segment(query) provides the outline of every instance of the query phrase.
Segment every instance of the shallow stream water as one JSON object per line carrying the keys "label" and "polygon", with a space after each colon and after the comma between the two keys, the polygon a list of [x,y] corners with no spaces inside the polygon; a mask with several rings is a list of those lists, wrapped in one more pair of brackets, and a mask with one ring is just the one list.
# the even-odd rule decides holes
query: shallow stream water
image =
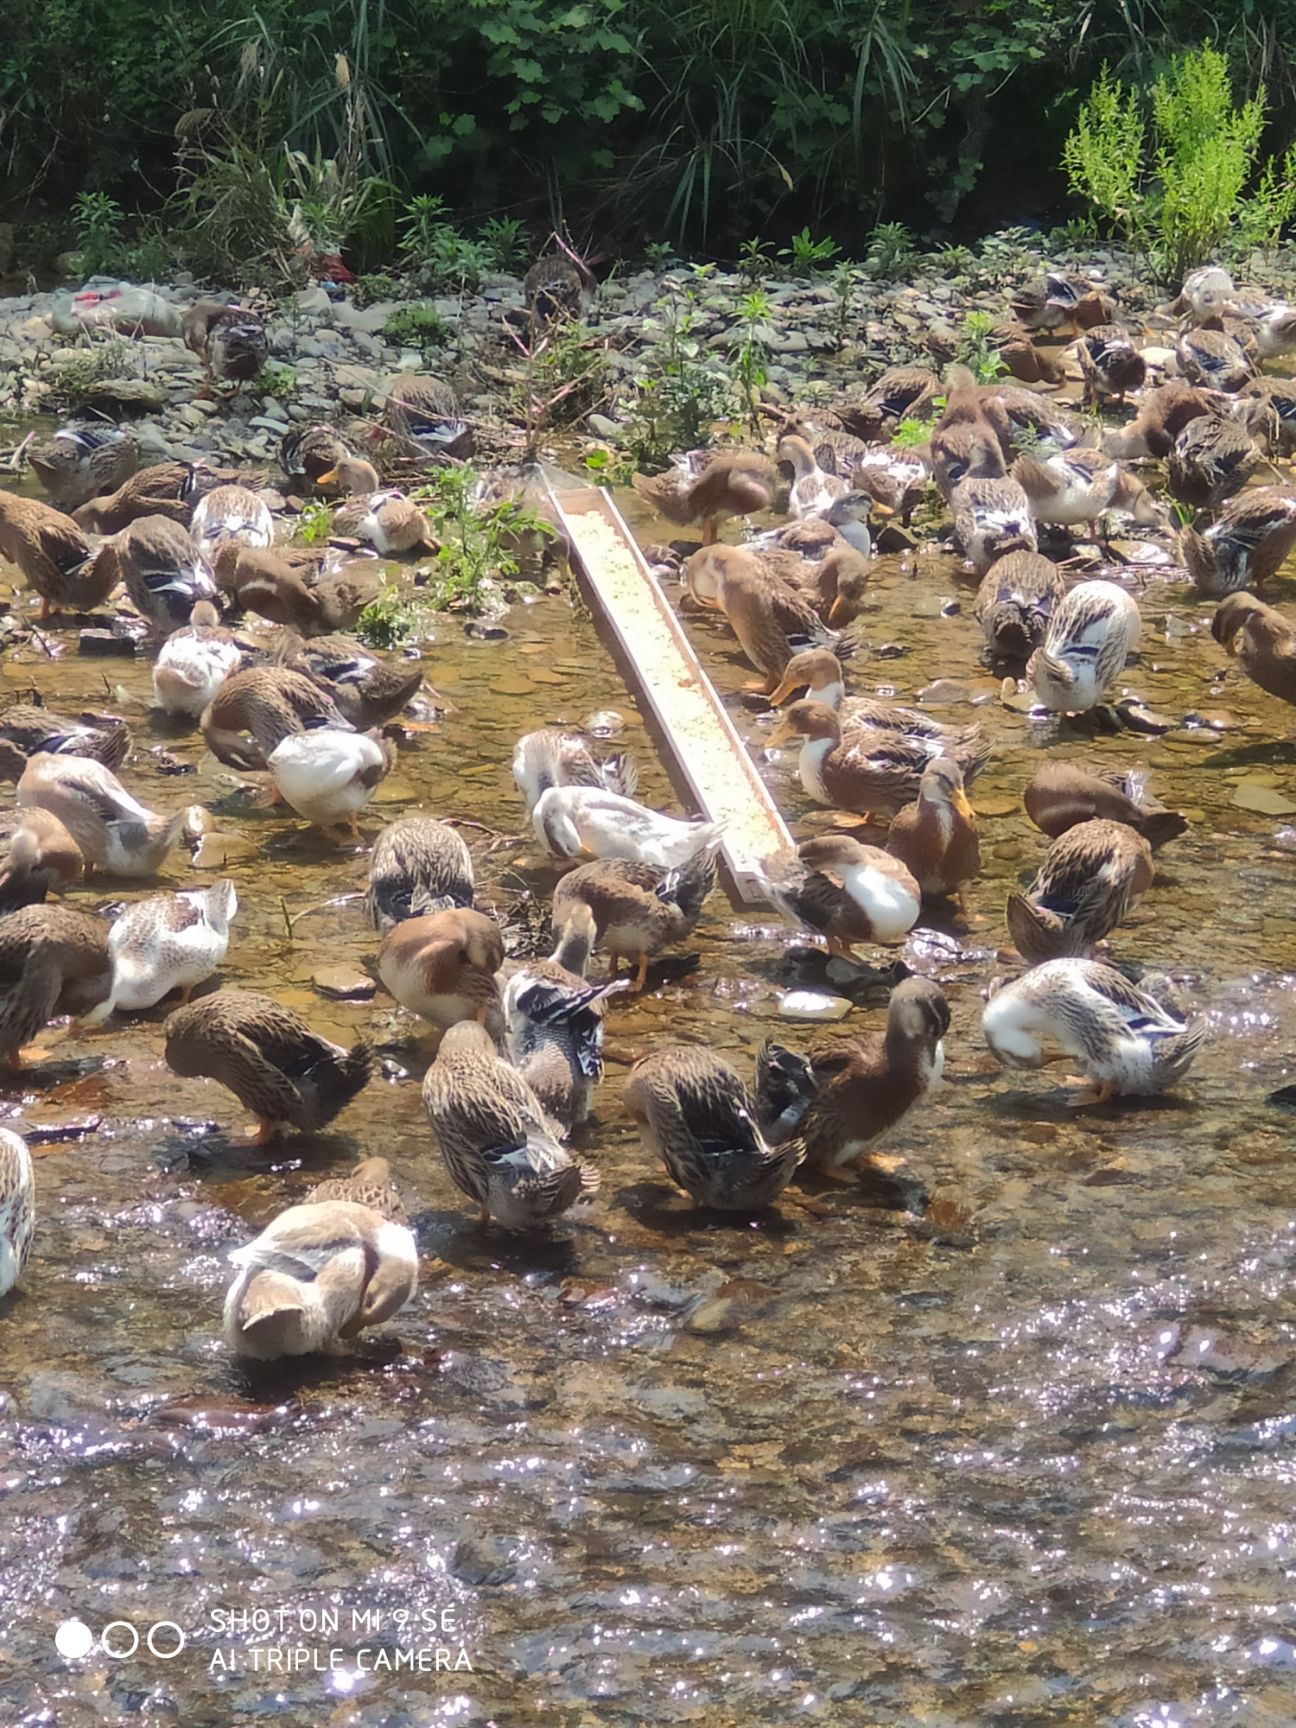
{"label": "shallow stream water", "polygon": [[[627,1064],[662,1040],[706,1038],[747,1065],[763,1036],[822,1037],[776,1019],[780,992],[823,971],[799,934],[715,898],[691,948],[699,963],[609,1011],[606,1077],[587,1148],[604,1175],[598,1207],[546,1245],[483,1232],[429,1149],[417,1087],[432,1044],[393,1002],[333,1003],[310,984],[322,964],[365,969],[377,947],[359,906],[367,853],[332,847],[283,810],[259,809],[195,736],[149,722],[147,663],[79,658],[70,631],[5,656],[4,687],[127,715],[137,738],[122,778],[154,808],[201,802],[214,812],[241,900],[223,982],[272,989],[332,1037],[377,1040],[388,1071],[322,1136],[255,1152],[229,1145],[243,1115],[219,1086],[173,1078],[161,1063],[161,1011],[62,1037],[49,1064],[0,1094],[3,1118],[34,1131],[40,1221],[29,1274],[0,1317],[0,1688],[3,1725],[140,1723],[635,1728],[642,1724],[1066,1725],[1291,1724],[1296,1674],[1293,1319],[1296,1176],[1289,1112],[1267,1098],[1289,1080],[1296,1016],[1295,832],[1232,803],[1243,778],[1296,794],[1290,710],[1246,682],[1209,637],[1210,611],[1164,580],[1139,589],[1145,639],[1122,684],[1175,726],[1158,738],[1036,722],[1001,703],[954,559],[923,552],[876,560],[871,606],[853,628],[852,681],[987,727],[997,751],[975,788],[986,864],[967,915],[923,925],[898,957],[941,980],[953,1005],[945,1084],[884,1146],[888,1168],[855,1189],[791,1190],[775,1216],[730,1224],[693,1211],[642,1151],[618,1100]],[[1161,801],[1192,816],[1191,832],[1159,855],[1157,882],[1110,946],[1122,963],[1173,972],[1185,1004],[1209,1013],[1215,1034],[1184,1084],[1166,1098],[1073,1111],[1057,1068],[1022,1076],[997,1069],[978,1033],[1010,886],[1028,878],[1047,844],[1020,812],[1020,791],[1046,750],[1105,770],[1143,765]],[[513,741],[530,726],[618,710],[649,802],[674,804],[630,693],[582,609],[551,597],[508,613],[506,640],[477,641],[447,618],[427,650],[428,676],[455,709],[405,747],[362,827],[417,809],[465,820],[483,903],[514,915],[514,941],[541,947],[553,870],[540,863],[509,774]],[[218,1336],[227,1253],[316,1181],[368,1153],[386,1154],[415,1203],[425,1268],[416,1302],[351,1360],[248,1377]],[[180,1655],[62,1658],[54,1632],[69,1619],[180,1627]],[[772,724],[738,695],[748,675],[722,622],[693,618],[693,636],[755,751]],[[865,978],[843,1034],[882,1024],[886,977]],[[809,815],[787,753],[767,765],[789,820]],[[90,907],[144,891],[92,880],[70,898]],[[211,880],[176,853],[164,884]],[[264,1632],[222,1616],[261,1609],[275,1616]]]}

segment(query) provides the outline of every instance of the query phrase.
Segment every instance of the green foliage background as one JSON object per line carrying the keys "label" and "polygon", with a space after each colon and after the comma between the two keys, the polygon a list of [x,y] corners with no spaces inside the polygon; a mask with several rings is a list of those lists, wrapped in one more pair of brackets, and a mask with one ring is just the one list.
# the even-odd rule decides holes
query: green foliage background
{"label": "green foliage background", "polygon": [[754,231],[788,236],[807,221],[851,244],[888,216],[925,230],[958,218],[1004,220],[1056,208],[1066,189],[1057,163],[1078,102],[1104,63],[1149,88],[1169,52],[1212,39],[1227,52],[1242,92],[1267,82],[1274,146],[1284,148],[1296,127],[1296,72],[1284,50],[1296,32],[1296,0],[804,0],[266,0],[254,11],[238,0],[190,0],[184,8],[148,0],[5,0],[0,28],[0,197],[11,220],[39,207],[62,208],[81,190],[107,190],[131,209],[154,206],[176,183],[176,129],[185,114],[226,99],[247,42],[271,45],[278,74],[259,115],[263,131],[308,157],[332,156],[326,97],[339,51],[362,78],[380,171],[407,193],[436,191],[464,215],[531,213],[616,237],[665,237],[722,251]]}

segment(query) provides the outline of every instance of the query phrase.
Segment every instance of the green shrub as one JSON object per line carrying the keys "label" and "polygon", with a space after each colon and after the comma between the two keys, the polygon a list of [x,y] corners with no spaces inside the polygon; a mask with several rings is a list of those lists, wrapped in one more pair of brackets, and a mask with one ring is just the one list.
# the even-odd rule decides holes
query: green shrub
{"label": "green shrub", "polygon": [[878,225],[873,231],[866,259],[867,266],[871,273],[884,280],[897,280],[911,270],[918,260],[918,252],[909,229],[901,222],[891,222]]}
{"label": "green shrub", "polygon": [[397,346],[417,349],[426,361],[436,350],[446,345],[453,337],[453,329],[434,306],[414,304],[399,308],[388,317],[383,327],[383,337],[386,342]]}
{"label": "green shrub", "polygon": [[1086,198],[1109,226],[1146,252],[1157,268],[1173,283],[1220,251],[1232,253],[1275,244],[1282,228],[1296,212],[1296,145],[1279,161],[1259,161],[1267,98],[1263,83],[1251,98],[1236,106],[1226,56],[1210,45],[1173,58],[1168,71],[1157,77],[1146,105],[1136,90],[1121,85],[1106,66],[1087,98],[1064,145],[1063,161],[1072,191]]}
{"label": "green shrub", "polygon": [[637,464],[662,468],[672,454],[710,443],[715,421],[727,411],[733,394],[728,368],[716,353],[708,350],[698,328],[696,282],[682,287],[671,286],[643,328],[656,338],[643,355],[633,379],[627,415],[628,447]]}
{"label": "green shrub", "polygon": [[976,310],[966,313],[961,326],[955,356],[957,362],[969,368],[980,384],[992,384],[1007,371],[1006,364],[993,345],[992,336],[996,321],[991,314]]}
{"label": "green shrub", "polygon": [[816,240],[812,236],[811,231],[807,225],[792,237],[790,246],[780,251],[778,255],[794,274],[800,276],[809,276],[829,267],[840,252],[840,248],[830,236]]}

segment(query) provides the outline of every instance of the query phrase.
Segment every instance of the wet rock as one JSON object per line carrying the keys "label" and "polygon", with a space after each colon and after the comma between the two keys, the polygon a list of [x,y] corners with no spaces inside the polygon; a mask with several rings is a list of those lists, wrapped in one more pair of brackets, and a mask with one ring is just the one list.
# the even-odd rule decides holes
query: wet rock
{"label": "wet rock", "polygon": [[80,654],[92,657],[110,657],[133,658],[138,645],[131,637],[107,628],[86,628],[79,632],[78,641]]}
{"label": "wet rock", "polygon": [[324,996],[337,1000],[371,1000],[376,993],[376,985],[371,978],[356,969],[341,965],[332,965],[316,969],[311,976],[312,986]]}
{"label": "wet rock", "polygon": [[851,1011],[853,1004],[848,998],[805,990],[792,990],[784,993],[779,1000],[777,1012],[782,1019],[797,1022],[836,1022],[845,1018]]}
{"label": "wet rock", "polygon": [[452,1576],[467,1585],[497,1587],[511,1581],[516,1574],[520,1545],[516,1540],[500,1536],[462,1539],[456,1547],[449,1569]]}

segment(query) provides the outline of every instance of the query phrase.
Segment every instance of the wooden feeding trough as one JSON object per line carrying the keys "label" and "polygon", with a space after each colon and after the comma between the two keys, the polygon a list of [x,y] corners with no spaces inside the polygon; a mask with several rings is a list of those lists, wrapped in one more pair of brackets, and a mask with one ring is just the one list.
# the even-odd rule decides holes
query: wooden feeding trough
{"label": "wooden feeding trough", "polygon": [[630,669],[639,695],[647,703],[673,761],[705,819],[723,823],[722,854],[736,897],[744,903],[765,903],[758,866],[770,853],[794,845],[790,833],[666,597],[609,494],[604,489],[578,485],[564,490],[554,477],[546,480],[558,521],[570,540],[573,565],[597,617],[610,627]]}

